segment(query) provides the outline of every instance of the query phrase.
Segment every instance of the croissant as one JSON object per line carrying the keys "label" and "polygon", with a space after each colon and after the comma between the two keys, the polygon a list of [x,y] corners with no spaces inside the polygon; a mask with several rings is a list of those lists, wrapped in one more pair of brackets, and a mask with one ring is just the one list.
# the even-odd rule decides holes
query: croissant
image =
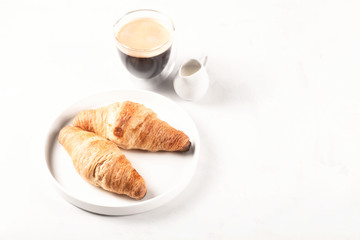
{"label": "croissant", "polygon": [[182,132],[172,127],[167,123],[159,119],[156,114],[150,109],[141,104],[128,101],[120,103],[114,103],[110,105],[96,109],[86,110],[79,113],[72,122],[73,125],[81,128],[84,130],[93,132],[110,140],[117,144],[120,148],[127,149],[139,149],[153,152],[160,151],[185,151],[189,150],[191,143],[188,136]]}
{"label": "croissant", "polygon": [[143,198],[147,192],[144,180],[132,166],[125,156],[121,151],[116,144],[108,140],[93,133],[84,131],[81,129],[76,127],[66,126],[60,132],[58,138],[59,141],[64,147],[72,158],[73,164],[78,173],[86,180],[93,185],[98,186],[108,191],[120,194],[124,194],[130,197],[138,200]]}

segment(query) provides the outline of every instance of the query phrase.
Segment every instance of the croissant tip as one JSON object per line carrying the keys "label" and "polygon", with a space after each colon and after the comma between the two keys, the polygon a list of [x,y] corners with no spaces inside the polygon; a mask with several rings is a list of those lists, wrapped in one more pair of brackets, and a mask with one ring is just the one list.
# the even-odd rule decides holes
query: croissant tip
{"label": "croissant tip", "polygon": [[135,190],[134,196],[135,194],[134,198],[137,200],[140,200],[144,198],[147,192],[146,186],[145,185],[141,185],[141,187],[140,185],[136,191]]}
{"label": "croissant tip", "polygon": [[181,152],[185,152],[189,151],[189,150],[191,147],[191,141],[187,140],[189,141],[184,145],[182,149],[178,150]]}

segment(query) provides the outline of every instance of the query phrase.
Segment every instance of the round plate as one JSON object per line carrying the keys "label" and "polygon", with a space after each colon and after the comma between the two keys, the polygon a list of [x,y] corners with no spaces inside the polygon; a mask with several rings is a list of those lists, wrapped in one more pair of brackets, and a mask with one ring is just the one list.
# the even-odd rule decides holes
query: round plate
{"label": "round plate", "polygon": [[[70,107],[60,114],[51,127],[46,141],[45,152],[46,163],[51,176],[64,198],[76,206],[91,212],[108,215],[125,215],[139,213],[153,209],[162,205],[174,198],[186,187],[195,171],[199,156],[200,147],[199,136],[196,126],[188,114],[172,101],[158,94],[146,91],[132,90],[121,90],[119,91],[107,92],[85,98]],[[90,184],[79,175],[73,166],[71,158],[63,147],[57,140],[58,134],[62,127],[69,125],[78,112],[83,110],[105,106],[115,102],[121,102],[125,100],[129,100],[140,103],[151,109],[157,114],[160,119],[165,121],[175,128],[182,131],[188,135],[192,144],[190,150],[184,153],[172,152],[157,152],[157,153],[135,150],[122,150],[124,154],[141,176],[145,179],[147,188],[146,196],[141,200],[135,200],[123,195],[119,195],[111,193]]]}

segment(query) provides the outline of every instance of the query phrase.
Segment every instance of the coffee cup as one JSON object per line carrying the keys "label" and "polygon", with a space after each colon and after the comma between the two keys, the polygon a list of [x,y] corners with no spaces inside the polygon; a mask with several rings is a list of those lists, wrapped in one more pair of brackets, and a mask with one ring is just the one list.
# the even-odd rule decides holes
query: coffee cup
{"label": "coffee cup", "polygon": [[147,84],[154,85],[167,78],[171,72],[175,64],[175,53],[174,44],[175,28],[171,19],[167,16],[159,11],[147,9],[141,9],[128,12],[114,24],[114,33],[118,52],[121,60],[127,70],[134,78],[142,81]]}

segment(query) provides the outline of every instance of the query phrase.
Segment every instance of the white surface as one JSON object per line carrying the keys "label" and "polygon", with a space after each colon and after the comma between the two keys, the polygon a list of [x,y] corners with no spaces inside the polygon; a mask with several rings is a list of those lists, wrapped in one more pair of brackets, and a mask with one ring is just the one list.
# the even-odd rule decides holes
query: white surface
{"label": "white surface", "polygon": [[[194,175],[198,161],[200,152],[200,141],[197,129],[191,118],[176,104],[172,101],[160,95],[151,92],[136,90],[121,90],[117,91],[111,91],[89,96],[72,105],[57,117],[49,131],[45,148],[45,158],[51,178],[55,185],[69,202],[81,208],[91,212],[107,215],[127,215],[145,212],[161,206],[174,198],[185,189]],[[190,139],[191,143],[191,147],[189,151],[181,153],[161,152],[151,153],[144,151],[126,150],[122,150],[127,158],[146,182],[147,192],[144,198],[138,201],[125,196],[110,193],[88,183],[82,179],[73,166],[72,161],[65,149],[60,144],[57,139],[60,131],[65,125],[71,125],[71,122],[80,111],[102,107],[117,102],[122,102],[128,100],[143,104],[154,111],[160,119],[165,121],[177,129],[186,132]]]}
{"label": "white surface", "polygon": [[[359,69],[360,57],[359,1],[322,0],[302,1],[273,0],[237,1],[120,1],[63,1],[45,0],[19,1],[1,0],[0,5],[0,78],[1,139],[0,175],[1,193],[0,239],[253,239],[360,239],[360,233],[360,73]],[[82,211],[61,198],[47,177],[43,154],[45,137],[52,120],[66,107],[85,96],[99,92],[133,87],[121,65],[112,38],[112,24],[125,11],[141,7],[158,9],[168,13],[174,19],[181,42],[180,58],[198,57],[205,53],[209,56],[208,66],[210,78],[215,80],[204,99],[197,103],[182,101],[173,91],[171,82],[154,91],[172,99],[187,111],[197,125],[202,143],[198,169],[190,186],[178,198],[159,208],[139,215],[120,217],[105,217]]]}

